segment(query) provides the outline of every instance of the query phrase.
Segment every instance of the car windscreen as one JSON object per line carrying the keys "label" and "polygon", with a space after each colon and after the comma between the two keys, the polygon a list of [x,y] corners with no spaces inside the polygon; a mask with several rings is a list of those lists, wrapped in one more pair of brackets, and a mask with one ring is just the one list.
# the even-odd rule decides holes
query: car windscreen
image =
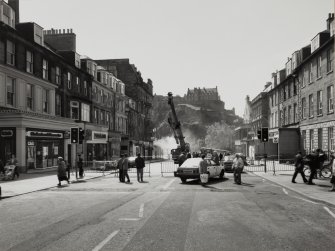
{"label": "car windscreen", "polygon": [[198,168],[201,160],[203,159],[200,158],[190,158],[186,160],[181,166],[183,168]]}

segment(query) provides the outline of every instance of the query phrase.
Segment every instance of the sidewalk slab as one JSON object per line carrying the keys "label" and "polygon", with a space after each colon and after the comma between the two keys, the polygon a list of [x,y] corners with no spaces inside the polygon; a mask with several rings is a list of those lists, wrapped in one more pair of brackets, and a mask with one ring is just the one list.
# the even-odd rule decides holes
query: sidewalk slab
{"label": "sidewalk slab", "polygon": [[[53,187],[57,187],[58,182],[57,173],[51,174],[50,175],[38,176],[34,177],[34,176],[28,178],[20,179],[12,181],[8,181],[0,183],[2,193],[1,197],[5,198],[29,193],[43,190],[48,189]],[[74,183],[95,178],[101,177],[105,176],[100,172],[85,172],[84,178],[76,180],[76,177],[74,173],[71,173],[70,178],[70,182]],[[66,181],[62,181],[62,184],[66,184]],[[110,173],[105,172],[105,175],[109,175]]]}
{"label": "sidewalk slab", "polygon": [[298,183],[293,183],[291,182],[294,171],[283,171],[281,172],[276,172],[276,176],[271,172],[251,172],[254,174],[265,179],[284,187],[306,197],[318,202],[321,202],[335,206],[335,192],[330,192],[331,185],[329,179],[314,179],[313,182],[317,185],[308,185],[304,183],[300,174],[297,176],[296,181]]}

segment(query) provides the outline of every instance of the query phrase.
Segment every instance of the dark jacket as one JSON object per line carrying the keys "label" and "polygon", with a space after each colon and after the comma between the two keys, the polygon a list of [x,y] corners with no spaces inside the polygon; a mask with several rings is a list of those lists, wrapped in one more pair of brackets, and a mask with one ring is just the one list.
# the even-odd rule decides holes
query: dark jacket
{"label": "dark jacket", "polygon": [[145,162],[143,158],[141,157],[137,157],[135,160],[135,165],[137,169],[141,169],[145,167]]}
{"label": "dark jacket", "polygon": [[299,169],[302,169],[304,166],[303,158],[301,154],[298,153],[295,157],[295,167]]}
{"label": "dark jacket", "polygon": [[60,160],[58,163],[58,167],[57,172],[58,177],[62,177],[66,176],[66,171],[65,162],[64,160]]}

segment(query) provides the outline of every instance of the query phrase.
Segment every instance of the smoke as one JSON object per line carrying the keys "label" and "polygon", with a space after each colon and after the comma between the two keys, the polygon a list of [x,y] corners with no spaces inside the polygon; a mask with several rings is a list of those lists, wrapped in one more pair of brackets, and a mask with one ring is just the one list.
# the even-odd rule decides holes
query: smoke
{"label": "smoke", "polygon": [[167,136],[169,137],[165,137],[158,140],[154,141],[154,146],[158,147],[160,152],[159,155],[162,155],[165,159],[166,157],[167,159],[171,152],[171,150],[177,148],[177,146],[175,138],[171,136]]}
{"label": "smoke", "polygon": [[191,130],[185,129],[187,130],[183,130],[183,133],[185,138],[185,142],[190,144],[190,151],[193,152],[198,152],[200,150],[199,143],[199,139]]}

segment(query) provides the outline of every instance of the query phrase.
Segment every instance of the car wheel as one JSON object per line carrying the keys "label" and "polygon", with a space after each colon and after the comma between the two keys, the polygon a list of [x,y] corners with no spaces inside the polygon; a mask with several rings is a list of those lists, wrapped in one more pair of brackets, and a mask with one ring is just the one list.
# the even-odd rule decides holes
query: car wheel
{"label": "car wheel", "polygon": [[219,177],[221,179],[225,178],[224,177],[224,170],[221,170]]}
{"label": "car wheel", "polygon": [[180,178],[182,182],[182,183],[186,183],[187,179],[185,178]]}

